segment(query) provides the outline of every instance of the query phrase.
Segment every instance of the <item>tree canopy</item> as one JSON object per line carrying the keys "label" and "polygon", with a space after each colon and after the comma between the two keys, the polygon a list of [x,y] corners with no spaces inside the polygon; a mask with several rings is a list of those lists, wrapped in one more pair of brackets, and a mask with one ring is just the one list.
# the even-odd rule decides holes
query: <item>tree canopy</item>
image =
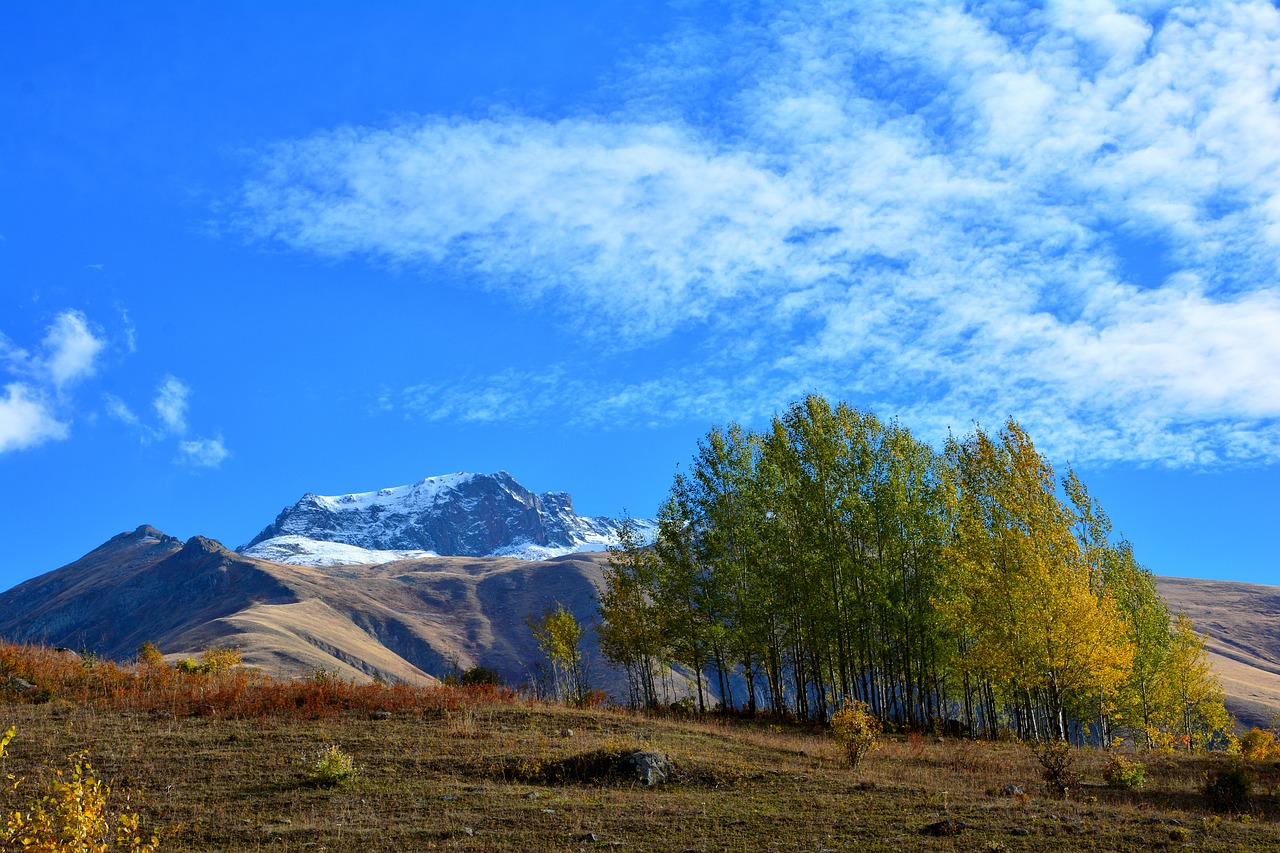
{"label": "tree canopy", "polygon": [[894,421],[813,394],[792,404],[761,433],[734,424],[709,430],[686,470],[677,474],[660,512],[656,540],[644,544],[626,524],[599,597],[601,650],[631,675],[633,704],[657,702],[656,677],[676,665],[693,675],[700,704],[706,692],[717,692],[724,706],[824,720],[844,700],[864,701],[882,719],[905,727],[995,733],[1005,729],[1035,740],[1130,737],[1145,743],[1204,744],[1229,724],[1199,639],[1185,619],[1172,619],[1149,572],[1135,561],[1129,542],[1113,539],[1109,520],[1073,471],[1060,478],[1015,420],[993,435],[979,428],[936,451]]}

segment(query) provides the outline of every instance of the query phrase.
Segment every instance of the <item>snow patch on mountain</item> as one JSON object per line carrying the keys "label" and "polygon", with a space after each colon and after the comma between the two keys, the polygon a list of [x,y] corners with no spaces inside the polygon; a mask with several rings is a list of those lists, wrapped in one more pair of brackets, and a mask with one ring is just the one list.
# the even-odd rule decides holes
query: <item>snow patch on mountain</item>
{"label": "snow patch on mountain", "polygon": [[297,535],[284,535],[265,540],[251,547],[245,547],[239,552],[247,556],[292,565],[315,566],[319,567],[349,565],[383,564],[399,560],[438,556],[435,552],[420,550],[387,550],[367,549],[343,543],[319,540]]}

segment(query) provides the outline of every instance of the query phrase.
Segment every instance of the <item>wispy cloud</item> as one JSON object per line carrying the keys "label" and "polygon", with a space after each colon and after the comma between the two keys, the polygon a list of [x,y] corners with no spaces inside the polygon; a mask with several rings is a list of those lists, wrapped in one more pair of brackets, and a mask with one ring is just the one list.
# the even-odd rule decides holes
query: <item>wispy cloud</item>
{"label": "wispy cloud", "polygon": [[[107,414],[115,420],[127,425],[137,432],[145,445],[186,434],[188,430],[187,419],[191,394],[191,387],[176,376],[166,375],[159,383],[151,406],[155,414],[154,420],[144,420],[123,400],[112,394],[103,394],[103,404]],[[213,438],[199,438],[179,441],[177,462],[196,468],[218,468],[230,453],[221,434]]]}
{"label": "wispy cloud", "polygon": [[[33,351],[22,348],[0,333],[0,366],[17,380],[4,385],[0,397],[0,453],[27,449],[47,441],[68,439],[74,414],[79,406],[73,387],[97,373],[103,352],[109,347],[108,340],[80,311],[66,310],[56,315]],[[118,395],[100,391],[103,411],[112,419],[129,426],[146,444],[186,434],[191,387],[175,376],[166,375],[159,382],[151,405],[155,419],[144,419]],[[221,434],[215,438],[179,442],[179,461],[197,467],[217,468],[229,454]],[[123,347],[128,352],[133,352],[135,332],[124,308],[119,310],[126,329]],[[97,413],[90,412],[88,418],[92,422]]]}
{"label": "wispy cloud", "polygon": [[[357,255],[443,273],[463,268],[500,293],[551,310],[633,368],[627,382],[562,369],[500,373],[463,384],[409,388],[401,404],[435,417],[498,421],[595,406],[628,423],[676,417],[757,417],[805,390],[818,390],[937,427],[1017,416],[1053,451],[1081,460],[1130,459],[1178,464],[1280,459],[1280,108],[1280,13],[1270,3],[1219,3],[1126,12],[1103,0],[1044,7],[802,3],[739,21],[720,35],[680,33],[615,89],[615,108],[556,121],[510,113],[496,118],[425,117],[386,128],[345,127],[273,147],[241,198],[241,225],[262,239],[329,256]],[[696,345],[696,365],[645,368],[645,349],[676,334]]]}
{"label": "wispy cloud", "polygon": [[183,434],[187,428],[186,418],[190,388],[180,380],[171,375],[166,375],[157,389],[157,394],[153,402],[153,407],[164,429],[172,434]]}
{"label": "wispy cloud", "polygon": [[215,438],[209,439],[199,439],[181,442],[179,446],[182,461],[195,467],[216,468],[220,466],[225,459],[229,457],[230,452],[225,446],[222,436],[220,435]]}
{"label": "wispy cloud", "polygon": [[56,315],[46,330],[37,350],[32,352],[18,346],[0,333],[0,360],[6,363],[9,371],[35,385],[48,386],[57,391],[93,375],[97,369],[97,359],[108,343],[92,326],[84,314],[75,310],[65,310]]}
{"label": "wispy cloud", "polygon": [[103,399],[107,414],[112,418],[125,424],[136,427],[141,426],[141,420],[122,399],[112,394],[104,394]]}
{"label": "wispy cloud", "polygon": [[96,373],[98,358],[106,344],[81,312],[66,310],[58,314],[47,329],[38,349],[34,353],[18,346],[0,333],[0,362],[17,381],[6,384],[0,402],[0,453],[29,448],[47,441],[66,439],[70,433],[68,391],[72,385]]}

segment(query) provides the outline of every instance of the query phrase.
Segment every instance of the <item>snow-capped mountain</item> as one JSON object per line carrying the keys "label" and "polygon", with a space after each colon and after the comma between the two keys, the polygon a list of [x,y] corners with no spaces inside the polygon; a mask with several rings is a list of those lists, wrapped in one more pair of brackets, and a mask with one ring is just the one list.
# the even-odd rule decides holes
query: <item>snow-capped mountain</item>
{"label": "snow-capped mountain", "polygon": [[[410,485],[337,496],[305,495],[250,542],[237,550],[246,555],[296,565],[340,565],[378,563],[423,556],[505,556],[536,561],[579,551],[598,551],[616,543],[619,520],[606,517],[585,517],[575,514],[570,496],[563,492],[532,493],[503,470],[491,475],[459,473],[426,478]],[[657,525],[651,520],[635,520],[640,537],[648,539]]]}

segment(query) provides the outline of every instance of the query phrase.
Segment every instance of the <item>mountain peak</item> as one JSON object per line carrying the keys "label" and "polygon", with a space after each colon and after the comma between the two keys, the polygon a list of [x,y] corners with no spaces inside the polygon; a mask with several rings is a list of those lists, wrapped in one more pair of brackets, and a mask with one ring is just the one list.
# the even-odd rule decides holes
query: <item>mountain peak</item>
{"label": "mountain peak", "polygon": [[501,470],[488,475],[460,472],[424,478],[408,485],[334,496],[308,493],[238,551],[247,555],[284,562],[336,565],[341,563],[380,562],[416,556],[511,556],[527,559],[541,559],[584,550],[601,550],[616,542],[617,519],[578,517],[567,492],[532,493],[507,472]]}
{"label": "mountain peak", "polygon": [[197,535],[190,538],[184,545],[182,549],[184,553],[201,553],[206,554],[229,553],[226,547],[216,540],[210,539],[206,537]]}

